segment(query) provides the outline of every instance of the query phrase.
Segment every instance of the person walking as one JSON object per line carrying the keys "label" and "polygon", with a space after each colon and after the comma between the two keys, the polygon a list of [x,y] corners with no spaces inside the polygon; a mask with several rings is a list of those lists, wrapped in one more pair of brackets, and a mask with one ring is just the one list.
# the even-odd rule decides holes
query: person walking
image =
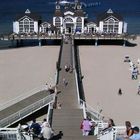
{"label": "person walking", "polygon": [[122,91],[121,88],[119,88],[118,93],[118,95],[122,95]]}
{"label": "person walking", "polygon": [[34,119],[30,127],[30,131],[34,132],[33,133],[33,136],[36,137],[38,137],[40,135],[41,129],[41,125],[40,127],[39,123],[37,123],[35,119]]}
{"label": "person walking", "polygon": [[138,90],[137,94],[140,95],[140,85],[138,86]]}
{"label": "person walking", "polygon": [[46,122],[43,128],[42,127],[41,133],[43,137],[44,140],[48,140],[53,136],[53,132],[49,124],[47,123]]}
{"label": "person walking", "polygon": [[63,79],[63,83],[65,87],[69,84],[68,83],[64,77]]}
{"label": "person walking", "polygon": [[92,123],[88,120],[90,119],[84,119],[82,123],[83,129],[82,127],[83,135],[84,136],[88,136],[90,131],[91,131],[91,129]]}

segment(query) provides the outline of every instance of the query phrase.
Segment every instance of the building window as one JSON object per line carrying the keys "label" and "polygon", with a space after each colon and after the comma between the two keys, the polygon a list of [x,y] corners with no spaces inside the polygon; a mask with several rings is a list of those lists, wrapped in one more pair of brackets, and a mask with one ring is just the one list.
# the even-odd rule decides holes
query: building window
{"label": "building window", "polygon": [[82,25],[82,20],[79,16],[76,21],[76,30],[80,31],[81,33]]}
{"label": "building window", "polygon": [[56,17],[58,18],[55,18],[55,25],[59,30],[61,26],[61,22],[60,18]]}
{"label": "building window", "polygon": [[41,32],[44,33],[48,32],[50,27],[51,27],[49,23],[43,23],[41,26]]}
{"label": "building window", "polygon": [[103,32],[106,33],[118,33],[119,27],[119,21],[116,20],[112,18],[109,19],[105,21],[104,20],[103,27]]}
{"label": "building window", "polygon": [[31,20],[27,18],[24,19],[20,21],[19,22],[19,32],[21,33],[25,33],[34,32],[34,22]]}
{"label": "building window", "polygon": [[69,18],[65,18],[64,21],[64,25],[63,26],[66,30],[66,32],[70,33],[74,32],[74,23],[72,18],[68,17]]}
{"label": "building window", "polygon": [[96,25],[95,24],[92,24],[88,25],[88,33],[90,33],[91,34],[96,32]]}

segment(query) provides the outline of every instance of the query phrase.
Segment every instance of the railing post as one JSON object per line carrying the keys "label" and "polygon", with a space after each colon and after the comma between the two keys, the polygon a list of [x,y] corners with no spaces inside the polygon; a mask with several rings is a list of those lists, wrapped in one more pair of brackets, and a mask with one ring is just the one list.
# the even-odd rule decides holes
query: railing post
{"label": "railing post", "polygon": [[83,112],[84,118],[87,118],[86,111],[86,104],[83,100]]}
{"label": "railing post", "polygon": [[50,102],[48,106],[47,118],[47,122],[49,122],[49,118],[51,105]]}

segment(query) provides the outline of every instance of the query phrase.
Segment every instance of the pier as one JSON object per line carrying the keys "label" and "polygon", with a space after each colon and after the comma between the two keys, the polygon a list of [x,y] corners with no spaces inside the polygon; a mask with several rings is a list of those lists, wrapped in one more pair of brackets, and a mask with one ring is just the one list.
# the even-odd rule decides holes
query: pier
{"label": "pier", "polygon": [[[81,121],[82,121],[86,114],[85,113],[81,107],[80,95],[79,90],[77,72],[76,70],[75,51],[74,41],[72,36],[65,36],[67,39],[62,38],[62,44],[60,49],[60,53],[58,65],[57,70],[58,68],[58,74],[57,89],[59,90],[58,94],[50,94],[47,90],[43,90],[11,106],[4,109],[4,110],[0,111],[0,119],[1,117],[0,125],[1,127],[10,126],[18,122],[22,122],[22,119],[24,119],[29,116],[33,113],[37,111],[46,106],[48,106],[48,109],[46,107],[46,111],[48,110],[52,110],[53,109],[53,112],[49,114],[48,119],[52,125],[52,127],[55,131],[55,133],[62,131],[64,135],[62,139],[66,140],[70,140],[73,139],[77,140],[86,139],[82,136],[82,132],[80,128]],[[96,140],[96,137],[92,135],[86,138],[87,140]],[[65,67],[66,65],[70,66],[70,70],[66,73]],[[58,103],[62,104],[61,105],[61,109],[57,107]],[[68,82],[65,86],[64,79]],[[55,105],[51,106],[53,102]],[[34,106],[31,109],[30,106]],[[45,99],[46,97],[46,101],[44,101]],[[40,101],[43,100],[43,102]],[[22,111],[25,110],[25,112]],[[42,103],[45,102],[44,104]]]}
{"label": "pier", "polygon": [[[94,44],[92,45],[98,46],[98,42],[101,41],[106,41],[106,40],[110,41],[114,40],[112,41],[117,41],[119,40],[123,42],[122,45],[127,47],[126,42],[132,42],[129,40],[134,40],[138,37],[136,35],[132,34],[119,34],[121,35],[117,34],[73,34],[73,39],[76,40],[81,40],[85,41],[87,40],[94,41]],[[22,34],[17,34],[13,33],[9,35],[0,35],[0,40],[7,41],[11,41],[11,43],[16,42],[16,46],[20,47],[24,40],[38,40],[38,46],[42,46],[42,40],[46,40],[46,42],[49,40],[61,40],[61,39],[63,35],[64,34],[54,34],[50,35],[46,34],[32,34],[28,33]]]}

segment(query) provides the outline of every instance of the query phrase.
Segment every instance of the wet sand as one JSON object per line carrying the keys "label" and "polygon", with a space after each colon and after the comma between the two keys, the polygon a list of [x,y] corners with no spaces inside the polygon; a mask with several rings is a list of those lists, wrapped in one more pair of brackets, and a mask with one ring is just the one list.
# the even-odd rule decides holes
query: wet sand
{"label": "wet sand", "polygon": [[[138,80],[131,80],[131,73],[129,63],[124,62],[124,56],[129,55],[132,61],[136,64],[137,64],[137,59],[140,58],[140,37],[138,37],[138,39],[134,41],[138,44],[134,47],[127,47],[111,45],[106,45],[108,46],[103,45],[95,47],[94,45],[92,46],[80,46],[80,56],[82,73],[84,77],[83,81],[85,94],[87,103],[95,109],[98,110],[103,109],[102,113],[105,117],[106,119],[109,118],[113,118],[116,124],[119,125],[124,125],[124,121],[128,120],[132,122],[132,124],[140,126],[140,95],[137,94],[137,91],[140,79],[140,74]],[[120,87],[121,88],[123,93],[120,97],[118,94],[118,91]],[[140,70],[140,64],[139,66],[139,72]]]}
{"label": "wet sand", "polygon": [[14,49],[4,50],[0,50],[0,109],[4,104],[9,105],[12,103],[17,102],[14,100],[21,100],[26,97],[31,96],[29,95],[34,94],[34,92],[29,91],[36,90],[41,87],[47,82],[49,84],[54,85],[55,80],[56,64],[57,59],[58,61],[59,50],[59,46],[45,46],[43,47],[31,47]]}

